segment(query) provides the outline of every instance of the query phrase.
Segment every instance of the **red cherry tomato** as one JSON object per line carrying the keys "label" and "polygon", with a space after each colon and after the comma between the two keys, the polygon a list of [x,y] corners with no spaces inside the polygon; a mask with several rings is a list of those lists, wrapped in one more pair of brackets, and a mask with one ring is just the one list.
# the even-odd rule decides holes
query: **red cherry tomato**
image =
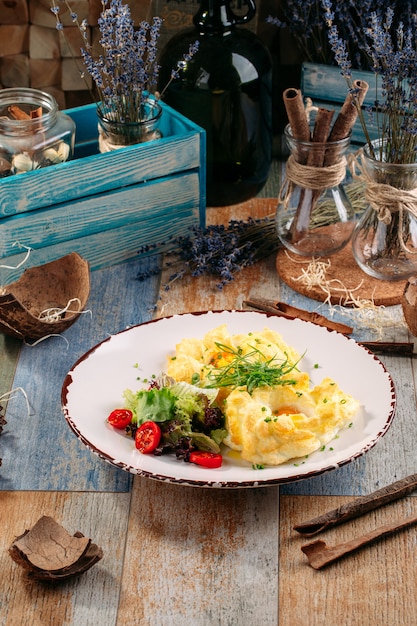
{"label": "red cherry tomato", "polygon": [[148,454],[154,451],[158,445],[160,441],[161,437],[161,430],[158,424],[152,421],[148,421],[144,423],[137,429],[135,437],[135,446],[140,452],[144,454]]}
{"label": "red cherry tomato", "polygon": [[203,451],[195,451],[190,453],[190,462],[208,468],[219,468],[222,464],[222,456],[221,454]]}
{"label": "red cherry tomato", "polygon": [[125,409],[114,409],[110,414],[107,419],[108,423],[115,428],[119,429],[123,429],[130,424],[133,416],[132,411]]}

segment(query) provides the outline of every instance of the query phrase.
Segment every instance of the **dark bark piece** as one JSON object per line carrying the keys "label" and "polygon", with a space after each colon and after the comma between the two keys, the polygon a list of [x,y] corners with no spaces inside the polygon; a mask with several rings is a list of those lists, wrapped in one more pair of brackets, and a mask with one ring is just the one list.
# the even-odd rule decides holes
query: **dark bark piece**
{"label": "dark bark piece", "polygon": [[297,525],[293,527],[297,532],[305,536],[312,536],[332,527],[353,519],[403,497],[414,491],[417,487],[417,473],[407,477],[382,488],[370,494],[355,499],[341,506],[322,515]]}
{"label": "dark bark piece", "polygon": [[103,555],[102,549],[92,543],[91,540],[78,531],[72,536],[59,524],[52,518],[44,515],[32,528],[16,538],[8,550],[12,559],[27,571],[30,576],[38,580],[58,581],[81,574],[101,559]]}
{"label": "dark bark piece", "polygon": [[320,540],[302,546],[301,549],[308,559],[309,564],[315,569],[320,569],[368,545],[370,545],[381,539],[385,538],[401,530],[403,530],[417,523],[417,515],[406,519],[401,522],[396,522],[381,526],[361,536],[329,548],[324,541]]}

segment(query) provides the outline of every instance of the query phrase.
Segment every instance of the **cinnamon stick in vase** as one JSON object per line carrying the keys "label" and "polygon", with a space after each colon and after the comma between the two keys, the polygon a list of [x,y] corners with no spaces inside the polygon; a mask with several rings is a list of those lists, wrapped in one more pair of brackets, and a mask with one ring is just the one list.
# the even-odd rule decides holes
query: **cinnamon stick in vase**
{"label": "cinnamon stick in vase", "polygon": [[284,104],[292,133],[295,139],[306,141],[310,141],[310,130],[308,121],[303,101],[302,93],[299,89],[289,88],[284,91],[283,96]]}
{"label": "cinnamon stick in vase", "polygon": [[336,119],[330,134],[329,137],[329,141],[338,141],[347,137],[351,131],[357,119],[359,112],[359,110],[363,103],[367,92],[369,88],[369,84],[365,81],[361,80],[355,80],[353,84],[356,93],[349,93],[346,97],[341,109]]}
{"label": "cinnamon stick in vase", "polygon": [[[307,186],[302,188],[298,205],[291,227],[292,242],[298,242],[309,230],[311,215],[317,201],[322,193],[322,189],[313,189]],[[311,139],[312,143],[326,143],[329,133],[334,111],[321,108],[319,108],[317,114],[315,123]],[[309,151],[306,163],[307,166],[316,167],[318,168],[324,166],[326,149],[319,149],[312,147]],[[302,163],[303,159],[299,160],[299,154],[296,161]]]}

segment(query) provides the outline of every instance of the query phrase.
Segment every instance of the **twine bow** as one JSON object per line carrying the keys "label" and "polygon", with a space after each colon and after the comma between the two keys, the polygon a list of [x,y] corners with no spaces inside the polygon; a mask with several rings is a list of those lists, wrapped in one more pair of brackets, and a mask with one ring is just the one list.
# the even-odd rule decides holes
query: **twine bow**
{"label": "twine bow", "polygon": [[[410,189],[402,189],[388,184],[375,181],[369,174],[362,162],[363,156],[363,149],[361,149],[355,154],[349,155],[348,162],[353,178],[365,183],[365,198],[367,202],[375,212],[379,221],[388,226],[391,222],[393,213],[399,213],[399,223],[402,225],[406,211],[417,219],[417,187]],[[404,251],[410,254],[416,254],[417,250],[410,250],[405,243],[403,237],[402,226],[398,229],[398,236],[401,247]]]}
{"label": "twine bow", "polygon": [[399,212],[401,217],[406,210],[417,219],[417,187],[408,190],[395,187],[386,183],[377,182],[371,178],[368,172],[359,159],[359,156],[362,160],[363,151],[361,148],[358,153],[349,155],[349,166],[353,177],[365,183],[365,199],[377,214],[379,220],[388,225],[391,221],[392,217],[392,213]]}
{"label": "twine bow", "polygon": [[286,165],[285,177],[279,194],[280,200],[286,210],[295,185],[296,186],[317,190],[336,187],[344,180],[346,173],[346,166],[347,162],[344,156],[340,158],[337,162],[331,165],[321,166],[313,166],[301,164],[296,161],[295,157],[291,154],[288,158]]}

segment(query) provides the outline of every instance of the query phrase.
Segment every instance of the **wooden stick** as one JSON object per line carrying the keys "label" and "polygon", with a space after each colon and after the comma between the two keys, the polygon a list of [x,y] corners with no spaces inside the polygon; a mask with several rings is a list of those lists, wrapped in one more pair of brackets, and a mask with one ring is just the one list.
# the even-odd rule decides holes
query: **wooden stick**
{"label": "wooden stick", "polygon": [[417,523],[417,516],[407,518],[401,522],[396,522],[381,526],[361,536],[341,544],[329,548],[324,541],[320,540],[302,546],[301,549],[308,559],[309,564],[315,569],[319,569],[333,562],[378,540],[389,536],[399,531],[407,528]]}
{"label": "wooden stick", "polygon": [[384,354],[388,355],[391,354],[399,356],[414,356],[414,344],[411,342],[368,342],[364,342],[357,342],[361,345],[365,347],[371,351],[375,354]]}
{"label": "wooden stick", "polygon": [[417,473],[407,477],[382,488],[368,495],[359,497],[341,506],[322,515],[297,525],[292,528],[304,536],[312,536],[334,526],[338,525],[367,513],[389,503],[399,499],[414,491],[417,487]]}
{"label": "wooden stick", "polygon": [[353,328],[342,323],[334,322],[315,312],[311,312],[303,310],[282,302],[265,299],[253,299],[242,302],[243,304],[252,308],[290,319],[301,319],[342,333],[343,334],[350,334],[353,332]]}

